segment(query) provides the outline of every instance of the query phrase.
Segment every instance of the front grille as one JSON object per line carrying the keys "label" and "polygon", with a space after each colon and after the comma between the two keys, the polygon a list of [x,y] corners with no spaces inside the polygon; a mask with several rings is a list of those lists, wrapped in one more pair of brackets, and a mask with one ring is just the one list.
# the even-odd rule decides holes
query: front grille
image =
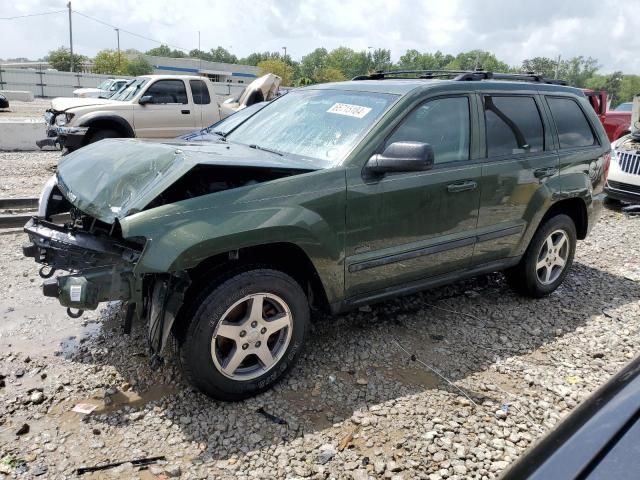
{"label": "front grille", "polygon": [[636,175],[640,175],[640,155],[633,153],[627,152],[617,151],[618,160],[620,167],[623,172]]}
{"label": "front grille", "polygon": [[609,187],[617,190],[621,190],[634,193],[640,194],[640,185],[634,185],[615,181],[609,180],[608,181]]}

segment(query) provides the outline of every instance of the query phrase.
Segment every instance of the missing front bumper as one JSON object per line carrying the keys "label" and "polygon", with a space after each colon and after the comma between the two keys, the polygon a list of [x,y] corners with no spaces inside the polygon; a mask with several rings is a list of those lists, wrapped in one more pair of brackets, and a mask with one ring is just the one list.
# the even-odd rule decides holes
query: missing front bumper
{"label": "missing front bumper", "polygon": [[58,298],[62,306],[84,310],[95,310],[100,302],[115,300],[130,300],[135,287],[133,270],[140,252],[111,237],[98,237],[86,232],[76,230],[62,226],[35,217],[26,224],[24,229],[31,241],[23,246],[23,254],[50,269],[43,277],[51,276],[55,270],[68,271],[72,274],[45,280],[42,292],[46,296]]}

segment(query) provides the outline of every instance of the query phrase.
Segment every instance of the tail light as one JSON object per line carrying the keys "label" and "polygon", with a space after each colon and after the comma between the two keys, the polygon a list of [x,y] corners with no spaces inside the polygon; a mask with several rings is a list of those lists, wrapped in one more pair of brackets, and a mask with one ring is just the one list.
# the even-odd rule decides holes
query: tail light
{"label": "tail light", "polygon": [[611,150],[613,151],[608,152],[603,155],[604,159],[604,167],[603,165],[604,173],[604,180],[606,183],[608,175],[611,161],[612,155],[612,154],[615,155],[615,151]]}

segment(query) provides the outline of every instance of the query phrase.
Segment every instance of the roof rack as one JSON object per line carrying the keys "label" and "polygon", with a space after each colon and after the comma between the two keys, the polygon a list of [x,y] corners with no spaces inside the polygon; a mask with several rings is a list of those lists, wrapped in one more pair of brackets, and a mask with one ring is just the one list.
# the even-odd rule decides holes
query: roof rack
{"label": "roof rack", "polygon": [[509,80],[560,85],[567,85],[566,81],[558,79],[548,79],[541,74],[537,74],[533,72],[519,73],[505,73],[493,72],[480,69],[476,70],[405,70],[377,71],[371,74],[357,76],[351,79],[355,81],[362,80],[382,80],[390,77],[403,76],[411,78],[428,79],[450,77],[456,81],[477,81],[494,79],[495,80]]}

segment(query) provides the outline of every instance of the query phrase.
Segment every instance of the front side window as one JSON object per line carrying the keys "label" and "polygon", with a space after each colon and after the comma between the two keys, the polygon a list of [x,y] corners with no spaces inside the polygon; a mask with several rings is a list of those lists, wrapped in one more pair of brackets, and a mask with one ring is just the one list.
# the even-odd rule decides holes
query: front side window
{"label": "front side window", "polygon": [[196,104],[210,104],[210,97],[208,89],[205,83],[201,80],[190,80],[190,85],[195,105]]}
{"label": "front side window", "polygon": [[181,80],[167,80],[159,80],[152,84],[144,94],[146,96],[151,96],[153,104],[188,104],[187,94],[184,82]]}
{"label": "front side window", "polygon": [[329,166],[338,164],[396,99],[396,95],[371,92],[360,92],[345,90],[315,89],[301,89],[282,96],[271,102],[231,132],[227,137],[227,141],[274,150],[283,154],[291,154],[312,159],[315,165]]}
{"label": "front side window", "polygon": [[597,143],[592,130],[582,110],[574,100],[567,98],[560,98],[548,97],[547,101],[555,122],[561,149],[581,147],[596,145]]}
{"label": "front side window", "polygon": [[486,130],[487,157],[523,154],[537,152],[544,150],[544,129],[540,114],[535,102],[534,98],[525,96],[484,96],[484,107]]}
{"label": "front side window", "polygon": [[428,143],[434,148],[434,163],[442,163],[469,160],[470,123],[469,99],[465,97],[453,97],[430,100],[418,107],[405,118],[400,125],[387,140],[386,145],[396,142],[409,141]]}

